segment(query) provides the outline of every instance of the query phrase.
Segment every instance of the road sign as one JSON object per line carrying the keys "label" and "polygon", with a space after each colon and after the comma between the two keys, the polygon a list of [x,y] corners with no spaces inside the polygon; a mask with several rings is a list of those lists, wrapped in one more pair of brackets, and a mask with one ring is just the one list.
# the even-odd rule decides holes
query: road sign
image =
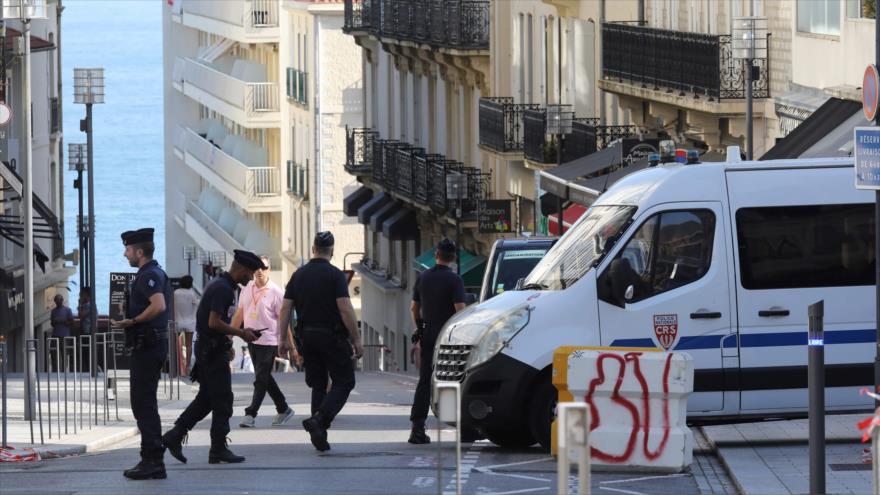
{"label": "road sign", "polygon": [[880,190],[880,127],[855,127],[854,132],[855,183],[856,189],[869,189]]}
{"label": "road sign", "polygon": [[4,103],[0,102],[0,126],[6,125],[12,118],[12,112],[10,107]]}
{"label": "road sign", "polygon": [[876,116],[878,108],[878,101],[880,101],[880,73],[875,65],[869,64],[866,69],[863,76],[862,93],[863,112],[868,121],[873,121]]}

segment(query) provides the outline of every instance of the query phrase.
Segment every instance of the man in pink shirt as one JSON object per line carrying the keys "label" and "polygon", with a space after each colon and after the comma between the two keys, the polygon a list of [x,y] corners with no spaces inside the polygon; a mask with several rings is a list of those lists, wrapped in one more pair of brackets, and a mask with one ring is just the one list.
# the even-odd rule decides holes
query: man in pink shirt
{"label": "man in pink shirt", "polygon": [[267,269],[255,271],[253,280],[241,290],[238,307],[232,321],[232,327],[239,328],[243,323],[244,327],[262,331],[260,338],[247,345],[255,371],[254,390],[251,405],[245,409],[245,416],[240,423],[240,427],[254,427],[257,414],[267,391],[275,404],[277,413],[272,422],[273,427],[286,424],[294,415],[294,411],[289,407],[283,394],[271,374],[278,349],[279,341],[278,321],[283,299],[283,290],[269,279],[269,258],[261,255],[261,259]]}

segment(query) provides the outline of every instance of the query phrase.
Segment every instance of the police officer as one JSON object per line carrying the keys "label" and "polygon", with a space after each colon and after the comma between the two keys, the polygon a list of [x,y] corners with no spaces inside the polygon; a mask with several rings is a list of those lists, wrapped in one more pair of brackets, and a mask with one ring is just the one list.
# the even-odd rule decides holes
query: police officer
{"label": "police officer", "polygon": [[130,374],[130,403],[141,437],[140,462],[133,468],[123,472],[127,478],[137,480],[167,478],[164,463],[164,448],[161,441],[161,427],[156,394],[161,371],[167,355],[168,347],[166,329],[170,305],[168,277],[156,261],[152,259],[154,251],[153,237],[154,229],[145,228],[134,231],[124,232],[121,236],[125,248],[124,255],[132,267],[137,267],[138,271],[129,288],[125,319],[113,322],[114,327],[124,329],[126,346],[131,351]]}
{"label": "police officer", "polygon": [[444,238],[437,246],[435,253],[435,266],[421,274],[415,283],[411,305],[411,312],[416,329],[412,338],[413,343],[421,342],[419,379],[411,411],[412,430],[408,442],[414,444],[426,444],[431,442],[425,431],[425,423],[430,405],[434,347],[440,330],[450,317],[465,307],[465,296],[463,282],[460,276],[451,270],[450,266],[456,259],[456,245],[448,239]]}
{"label": "police officer", "polygon": [[[352,354],[359,359],[363,354],[363,348],[357,328],[356,315],[349,296],[347,278],[342,271],[330,264],[333,254],[334,238],[331,232],[319,232],[315,237],[312,249],[313,258],[306,264],[298,269],[287,284],[279,320],[279,328],[287,338],[282,340],[282,355],[292,345],[289,332],[290,311],[295,308],[298,316],[297,325],[298,348],[304,360],[306,384],[312,389],[311,400],[312,416],[303,421],[303,427],[310,434],[311,442],[319,452],[331,449],[327,439],[327,431],[332,421],[344,406],[351,391],[355,385],[354,366]],[[331,389],[327,392],[328,376],[332,381]]]}
{"label": "police officer", "polygon": [[230,270],[211,282],[205,290],[196,312],[196,328],[197,334],[196,359],[191,376],[200,382],[200,388],[195,398],[175,422],[175,426],[162,437],[162,442],[172,455],[182,463],[188,462],[181,449],[184,439],[190,430],[211,412],[212,418],[210,433],[211,445],[209,452],[209,463],[240,463],[246,459],[242,456],[237,456],[228,449],[226,437],[230,430],[229,421],[233,411],[233,397],[228,353],[232,346],[230,337],[237,336],[249,343],[259,338],[257,332],[248,328],[242,329],[231,327],[230,322],[237,286],[246,284],[251,281],[256,270],[267,268],[257,255],[246,251],[234,250],[234,259]]}

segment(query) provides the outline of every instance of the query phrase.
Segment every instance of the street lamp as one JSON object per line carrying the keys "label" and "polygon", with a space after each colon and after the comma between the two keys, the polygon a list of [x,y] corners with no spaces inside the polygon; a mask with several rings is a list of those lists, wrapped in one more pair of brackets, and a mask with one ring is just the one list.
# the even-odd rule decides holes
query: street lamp
{"label": "street lamp", "polygon": [[79,244],[80,256],[79,285],[81,292],[85,286],[92,286],[86,283],[86,273],[87,265],[84,254],[86,243],[84,242],[85,232],[83,228],[83,183],[82,181],[83,173],[86,169],[87,153],[87,145],[83,143],[69,143],[68,148],[69,171],[77,171],[77,179],[74,180],[74,188],[78,190],[78,211],[77,234]]}
{"label": "street lamp", "polygon": [[[95,220],[94,197],[94,156],[93,133],[92,104],[104,104],[104,73],[103,68],[74,68],[74,103],[86,105],[86,118],[80,121],[80,131],[86,133],[87,139],[86,147],[88,180],[88,224],[87,229],[88,237],[88,281],[92,291],[90,299],[90,335],[97,335],[97,321],[95,261]],[[91,341],[90,357],[92,369],[96,371],[96,347],[97,341],[94,337]]]}
{"label": "street lamp", "polygon": [[[33,261],[34,249],[33,222],[33,151],[31,119],[31,73],[30,54],[31,50],[30,27],[31,19],[42,19],[47,17],[45,0],[3,0],[2,20],[19,20],[22,24],[22,52],[21,63],[23,80],[22,85],[22,132],[24,144],[22,202],[22,213],[24,224],[24,296],[25,300],[24,331],[25,342],[34,338],[34,265]],[[28,378],[25,382],[26,394],[25,419],[34,419],[34,395],[30,389],[36,374],[36,360],[31,360],[26,373]],[[26,346],[21,344],[20,349],[26,353]],[[27,358],[22,361],[28,362]]]}
{"label": "street lamp", "polygon": [[754,60],[766,60],[768,48],[768,26],[766,17],[758,16],[749,16],[747,17],[739,17],[734,19],[732,39],[733,49],[733,59],[744,60],[746,77],[746,96],[747,104],[746,113],[747,135],[746,152],[748,161],[753,159],[753,86],[753,80],[760,76],[755,71]]}
{"label": "street lamp", "polygon": [[188,245],[183,247],[183,258],[187,263],[187,275],[191,276],[191,261],[198,258],[197,247],[192,245]]}
{"label": "street lamp", "polygon": [[[563,136],[571,133],[573,123],[574,113],[571,109],[571,105],[557,104],[548,104],[546,111],[546,133],[556,136],[556,157],[557,166],[561,165],[562,161],[562,152]],[[558,228],[558,235],[561,236],[563,232],[563,198],[557,196]]]}

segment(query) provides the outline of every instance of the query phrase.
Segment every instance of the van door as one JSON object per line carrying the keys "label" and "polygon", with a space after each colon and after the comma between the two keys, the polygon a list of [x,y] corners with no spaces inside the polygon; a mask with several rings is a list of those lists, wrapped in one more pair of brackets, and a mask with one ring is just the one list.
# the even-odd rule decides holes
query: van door
{"label": "van door", "polygon": [[600,330],[603,344],[620,347],[660,347],[667,350],[687,351],[693,357],[696,370],[695,392],[688,401],[688,412],[719,411],[724,408],[722,351],[722,340],[733,332],[725,231],[729,233],[720,202],[697,203],[665,204],[650,210],[637,221],[626,241],[618,245],[614,254],[605,262],[598,280]]}
{"label": "van door", "polygon": [[875,335],[873,292],[875,266],[872,194],[852,188],[852,171],[850,167],[777,170],[727,171],[727,179],[736,246],[737,281],[736,286],[740,340],[740,385],[742,412],[773,411],[803,412],[807,406],[807,352],[808,305],[824,299],[826,383],[826,403],[829,408],[849,408],[870,403],[857,390],[871,383]]}

